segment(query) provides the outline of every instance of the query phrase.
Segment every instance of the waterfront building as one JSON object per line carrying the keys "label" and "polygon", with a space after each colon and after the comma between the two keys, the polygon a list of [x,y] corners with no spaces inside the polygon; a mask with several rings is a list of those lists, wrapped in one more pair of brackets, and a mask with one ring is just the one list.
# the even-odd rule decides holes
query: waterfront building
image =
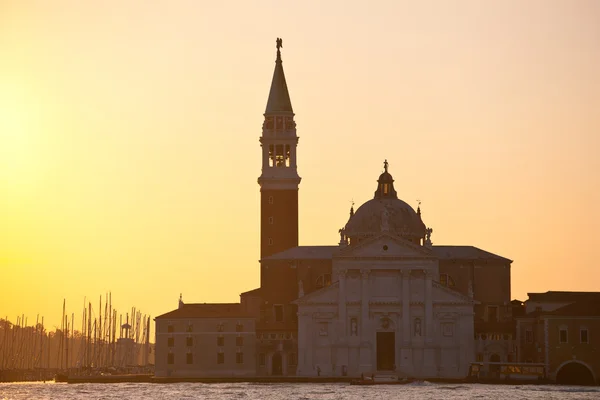
{"label": "waterfront building", "polygon": [[255,318],[247,313],[239,303],[223,304],[185,304],[180,297],[178,309],[156,317],[156,344],[155,375],[159,377],[215,377],[256,376],[255,350],[256,346],[255,325]]}
{"label": "waterfront building", "polygon": [[550,291],[543,293],[529,293],[524,306],[526,314],[516,317],[517,347],[518,361],[526,363],[537,363],[544,364],[547,377],[560,383],[581,384],[592,384],[599,381],[600,373],[600,292],[571,292]]}

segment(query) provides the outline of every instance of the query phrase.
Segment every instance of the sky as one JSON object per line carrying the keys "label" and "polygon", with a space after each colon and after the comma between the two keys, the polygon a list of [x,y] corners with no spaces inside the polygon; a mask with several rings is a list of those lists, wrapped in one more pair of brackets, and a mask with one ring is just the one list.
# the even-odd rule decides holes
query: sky
{"label": "sky", "polygon": [[275,60],[275,38],[283,37],[282,57],[300,139],[298,146],[300,245],[336,245],[353,200],[358,206],[371,198],[387,158],[399,197],[415,207],[420,199],[424,222],[433,229],[433,244],[476,246],[512,260],[512,297],[525,300],[528,292],[555,290],[599,291],[600,275],[596,254],[600,241],[596,230],[600,222],[600,2],[591,0],[417,1],[133,1],[0,0],[0,318],[45,316],[47,326],[60,326],[63,298],[68,312],[80,316],[84,303],[112,293],[113,305],[124,313],[133,306],[153,317],[174,309],[181,292],[185,302],[237,302],[241,293],[259,286],[259,185],[261,154],[259,138]]}

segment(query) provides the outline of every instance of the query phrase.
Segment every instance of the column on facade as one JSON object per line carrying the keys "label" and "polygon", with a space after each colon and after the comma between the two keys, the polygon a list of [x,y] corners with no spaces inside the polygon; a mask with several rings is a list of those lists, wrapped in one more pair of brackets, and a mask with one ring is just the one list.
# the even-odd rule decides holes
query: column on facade
{"label": "column on facade", "polygon": [[434,332],[433,327],[433,303],[432,284],[432,280],[433,276],[432,271],[428,270],[424,270],[425,280],[424,278],[425,288],[425,336],[427,341],[433,341],[434,337],[433,336]]}
{"label": "column on facade", "polygon": [[410,279],[411,269],[405,269],[401,271],[402,289],[402,340],[404,344],[408,344],[410,337]]}
{"label": "column on facade", "polygon": [[296,149],[296,143],[290,145],[290,166],[293,168],[297,168]]}
{"label": "column on facade", "polygon": [[308,342],[306,335],[308,321],[306,321],[306,317],[307,313],[302,313],[298,312],[298,328],[297,341],[298,345],[297,366],[297,374],[299,375],[303,373],[305,369],[306,365],[307,342]]}
{"label": "column on facade", "polygon": [[369,275],[370,271],[366,269],[362,269],[361,272],[361,328],[361,336],[363,340],[367,340],[367,336],[369,317]]}
{"label": "column on facade", "polygon": [[263,154],[262,165],[263,169],[265,169],[269,167],[269,144],[265,143],[261,143],[264,148],[262,154]]}
{"label": "column on facade", "polygon": [[342,337],[346,336],[346,280],[347,271],[343,269],[338,272],[338,280],[339,284],[338,291],[338,318],[340,331],[338,334]]}
{"label": "column on facade", "polygon": [[304,335],[306,345],[305,346],[305,363],[306,369],[303,371],[305,376],[306,375],[310,374],[313,369],[314,364],[313,363],[314,346],[313,342],[315,333],[317,328],[313,320],[312,319],[312,315],[307,315],[305,325]]}

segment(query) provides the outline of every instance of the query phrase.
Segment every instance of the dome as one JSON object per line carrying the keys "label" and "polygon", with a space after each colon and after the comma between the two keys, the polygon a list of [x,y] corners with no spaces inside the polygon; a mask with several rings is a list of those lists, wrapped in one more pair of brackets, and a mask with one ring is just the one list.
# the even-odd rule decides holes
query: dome
{"label": "dome", "polygon": [[423,238],[426,232],[426,228],[420,217],[411,206],[403,201],[396,198],[380,199],[376,198],[368,201],[358,208],[346,225],[344,229],[347,236],[351,238],[355,236],[367,236],[381,232],[389,232],[398,234],[402,236],[417,238]]}
{"label": "dome", "polygon": [[409,205],[405,202],[397,198],[396,192],[393,186],[394,180],[387,170],[388,166],[387,160],[384,164],[385,172],[381,174],[378,180],[378,186],[373,199],[369,200],[357,209],[351,216],[344,229],[345,235],[353,241],[362,237],[372,236],[381,232],[389,232],[418,243],[420,239],[425,237],[426,231],[426,227],[419,214]]}

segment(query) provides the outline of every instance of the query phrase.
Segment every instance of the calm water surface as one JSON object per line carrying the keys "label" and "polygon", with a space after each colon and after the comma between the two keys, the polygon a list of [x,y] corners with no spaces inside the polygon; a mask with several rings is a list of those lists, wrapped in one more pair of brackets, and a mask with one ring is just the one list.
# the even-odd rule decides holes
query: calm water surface
{"label": "calm water surface", "polygon": [[166,384],[75,384],[53,383],[16,383],[12,384],[0,383],[0,399],[138,399],[232,399],[253,400],[278,399],[285,400],[384,399],[500,399],[504,400],[521,399],[600,399],[600,387],[543,386],[523,385],[525,386],[464,384],[436,384],[423,382],[405,385],[377,386],[352,386],[348,384],[212,384],[190,383]]}

